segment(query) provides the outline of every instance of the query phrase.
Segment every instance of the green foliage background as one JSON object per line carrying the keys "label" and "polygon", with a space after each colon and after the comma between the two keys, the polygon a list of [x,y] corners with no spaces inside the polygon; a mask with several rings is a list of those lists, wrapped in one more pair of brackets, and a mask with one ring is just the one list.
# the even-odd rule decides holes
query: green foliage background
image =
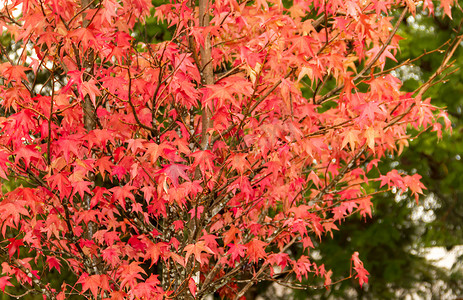
{"label": "green foliage background", "polygon": [[[427,131],[421,134],[400,157],[391,157],[379,167],[384,171],[394,167],[411,174],[416,172],[422,175],[427,191],[428,198],[421,197],[419,207],[411,199],[391,193],[375,196],[373,219],[351,218],[344,223],[340,231],[334,233],[334,239],[326,238],[319,246],[320,252],[314,252],[313,259],[325,262],[326,267],[333,270],[333,282],[349,275],[351,266],[347,263],[354,251],[359,251],[366,268],[371,274],[368,285],[361,289],[356,279],[346,280],[334,285],[331,289],[313,289],[324,284],[317,279],[308,282],[312,287],[294,292],[291,297],[295,299],[402,299],[406,294],[439,299],[452,295],[463,296],[463,272],[459,261],[449,270],[434,267],[420,255],[426,247],[442,246],[449,250],[458,245],[463,245],[463,175],[463,70],[463,52],[461,46],[457,51],[453,70],[459,69],[442,84],[432,87],[424,96],[432,98],[435,105],[446,107],[453,123],[453,133],[445,132],[439,141],[435,133]],[[429,50],[435,49],[460,33],[454,31],[463,19],[463,13],[454,8],[453,19],[443,18],[438,11],[433,19],[419,13],[415,18],[409,17],[398,33],[405,38],[401,43],[401,51],[397,59],[401,61],[421,55],[424,49]],[[443,53],[434,53],[424,57],[415,65],[397,70],[397,74],[403,79],[405,89],[411,91],[427,80],[443,59]],[[134,34],[137,40],[147,42],[167,40],[171,37],[171,30],[165,25],[158,25],[154,18],[148,18],[145,24],[137,24]],[[272,288],[266,285],[259,285],[249,292],[254,296],[260,295],[265,299],[278,299]],[[0,41],[7,53],[14,53],[9,35],[3,31]],[[52,285],[57,284],[58,277],[73,275],[54,272],[41,275],[49,277]],[[25,291],[14,288],[7,288],[8,292],[18,295]],[[12,189],[20,182],[8,182],[3,188]],[[41,295],[27,294],[26,299],[42,299]],[[152,0],[155,5],[163,4],[164,0]],[[0,299],[11,299],[4,293]],[[333,88],[328,82],[324,89]],[[289,299],[287,294],[281,299]]]}

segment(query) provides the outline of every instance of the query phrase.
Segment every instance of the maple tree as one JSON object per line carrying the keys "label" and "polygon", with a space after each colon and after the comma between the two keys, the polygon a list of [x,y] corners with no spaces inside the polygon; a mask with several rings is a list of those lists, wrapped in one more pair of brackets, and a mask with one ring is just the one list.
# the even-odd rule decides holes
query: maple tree
{"label": "maple tree", "polygon": [[[166,22],[173,32],[170,41],[151,43],[135,40],[133,28],[150,15],[151,1],[105,0],[58,1],[16,0],[2,6],[0,22],[11,37],[11,48],[17,49],[18,57],[11,58],[2,45],[0,98],[2,109],[0,143],[0,178],[21,183],[19,187],[3,190],[0,206],[2,243],[0,289],[16,284],[50,299],[63,299],[77,293],[89,298],[131,299],[202,298],[212,293],[239,300],[251,286],[261,281],[274,281],[289,287],[302,287],[297,283],[311,275],[323,277],[326,287],[332,285],[330,269],[311,260],[310,253],[315,241],[322,242],[350,215],[371,216],[371,183],[378,182],[383,189],[399,188],[417,198],[424,188],[418,174],[408,175],[395,170],[374,177],[371,171],[384,156],[401,152],[411,137],[406,128],[431,128],[441,134],[440,117],[450,126],[446,114],[421,96],[449,66],[461,36],[450,42],[442,62],[430,79],[414,91],[401,91],[401,81],[392,75],[385,62],[396,59],[400,38],[395,32],[408,13],[416,13],[415,1],[293,1],[287,8],[280,1],[177,1],[156,7],[154,13],[159,22]],[[369,279],[358,252],[352,253],[350,278],[357,278],[361,286]],[[72,272],[74,276],[52,286],[46,273],[51,270]],[[450,18],[452,1],[440,1],[440,5]],[[298,255],[289,255],[288,249],[296,244],[302,249]],[[433,2],[424,0],[423,8],[433,12]],[[394,11],[400,11],[399,18],[391,18]],[[42,84],[36,79],[40,76],[47,78]]]}

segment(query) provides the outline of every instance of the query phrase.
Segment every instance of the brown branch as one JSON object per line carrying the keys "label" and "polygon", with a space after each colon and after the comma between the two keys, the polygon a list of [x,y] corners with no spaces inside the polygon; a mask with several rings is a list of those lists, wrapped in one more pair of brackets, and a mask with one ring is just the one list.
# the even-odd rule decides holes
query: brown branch
{"label": "brown branch", "polygon": [[416,93],[418,90],[418,94],[416,96],[416,97],[420,97],[430,88],[433,81],[444,71],[451,66],[450,60],[463,39],[463,35],[459,35],[454,41],[446,53],[442,62],[438,69],[435,72],[427,81],[427,82],[422,85],[416,90],[412,93]]}
{"label": "brown branch", "polygon": [[[281,84],[282,80],[283,79],[279,79],[268,91],[257,99],[255,103],[246,113],[247,114],[251,114],[258,106],[262,102]],[[233,130],[236,126],[235,124],[232,124],[225,130],[218,135],[212,138],[211,144],[213,145],[216,141]],[[285,79],[292,75],[296,70],[296,68],[291,68],[291,70],[284,76],[284,80]],[[238,126],[238,130],[240,130],[243,125],[246,118],[245,119],[244,117]]]}
{"label": "brown branch", "polygon": [[246,286],[241,289],[239,293],[235,296],[234,300],[237,300],[241,298],[246,292],[246,291],[259,281],[257,279],[265,270],[269,265],[266,263],[264,263],[264,264],[260,269],[254,276],[250,282],[246,284]]}
{"label": "brown branch", "polygon": [[48,120],[48,130],[47,149],[47,164],[50,165],[51,163],[51,130],[52,126],[51,124],[53,115],[54,103],[54,97],[55,93],[54,88],[55,87],[54,72],[55,66],[53,66],[53,71],[50,76],[52,79],[52,87],[50,105],[50,114]]}
{"label": "brown branch", "polygon": [[12,256],[10,259],[14,262],[18,269],[19,269],[27,275],[32,281],[34,285],[38,288],[38,292],[42,293],[42,294],[47,296],[48,299],[52,299],[52,300],[56,299],[56,297],[55,293],[54,293],[48,289],[47,285],[41,282],[39,278],[34,275],[29,269],[22,265],[22,264],[19,260]]}
{"label": "brown branch", "polygon": [[[212,57],[212,51],[211,38],[209,32],[205,37],[204,46],[201,46],[200,52],[201,58],[201,71],[202,85],[210,85],[214,84],[214,79]],[[209,128],[212,128],[211,123],[212,107],[207,107],[205,104],[202,109],[202,126],[201,147],[203,151],[209,148],[209,139],[210,135],[208,132]],[[204,28],[210,25],[209,17],[209,0],[199,0],[199,25]]]}
{"label": "brown branch", "polygon": [[81,4],[83,8],[74,15],[67,23],[68,24],[69,24],[77,17],[81,14],[82,14],[83,27],[87,27],[90,22],[87,20],[85,20],[86,16],[85,10],[86,10],[98,0],[91,0],[93,1],[86,0],[82,0],[81,3]]}
{"label": "brown branch", "polygon": [[347,172],[349,172],[354,165],[356,160],[363,154],[367,146],[363,146],[352,158],[344,167],[339,173],[338,175],[331,180],[329,184],[324,187],[324,188],[310,201],[316,203],[322,200],[322,197],[328,193],[329,193],[332,188],[342,179]]}
{"label": "brown branch", "polygon": [[[450,68],[453,62],[450,62],[450,60],[453,55],[463,39],[463,35],[460,35],[449,48],[446,53],[442,62],[438,68],[430,78],[422,85],[413,92],[413,94],[418,93],[415,97],[421,97],[431,86],[435,84],[434,80],[447,69]],[[412,109],[416,105],[413,102],[406,111],[395,118],[387,125],[383,128],[386,129],[394,125],[403,119]],[[392,110],[394,111],[399,107],[400,103]],[[454,71],[450,72],[453,73]]]}
{"label": "brown branch", "polygon": [[2,14],[1,13],[0,17],[6,18],[16,25],[21,26],[23,25],[21,24],[19,24],[11,15],[8,8],[8,4],[6,1],[4,8],[5,6],[5,9],[7,14],[6,16]]}
{"label": "brown branch", "polygon": [[[395,26],[389,35],[388,38],[380,50],[372,60],[354,77],[352,81],[355,81],[363,76],[363,74],[367,72],[377,61],[387,48],[392,39],[397,31],[399,26],[402,22],[405,16],[408,11],[408,8],[404,8]],[[344,88],[344,84],[341,85],[333,89],[318,100],[316,104],[321,104],[337,93]]]}
{"label": "brown branch", "polygon": [[[423,53],[416,57],[412,59],[407,59],[401,63],[390,68],[386,70],[378,72],[373,74],[373,77],[376,78],[385,74],[388,74],[393,71],[403,66],[412,64],[417,61],[418,61],[425,56],[433,53],[438,52],[442,53],[444,51],[440,49],[449,43],[449,41],[447,41],[437,48],[433,50],[429,51],[424,51]],[[366,78],[370,77],[370,75],[364,75],[361,77]]]}
{"label": "brown branch", "polygon": [[133,115],[138,126],[139,126],[144,129],[148,130],[152,133],[154,134],[156,133],[156,129],[153,128],[142,123],[141,122],[136,112],[136,109],[132,101],[132,97],[131,93],[132,87],[132,79],[130,71],[130,68],[127,68],[128,75],[129,79],[128,88],[128,102],[131,108],[132,112]]}
{"label": "brown branch", "polygon": [[243,66],[245,64],[243,63],[242,63],[238,65],[229,70],[220,76],[214,83],[217,83],[223,79],[239,72],[239,68]]}

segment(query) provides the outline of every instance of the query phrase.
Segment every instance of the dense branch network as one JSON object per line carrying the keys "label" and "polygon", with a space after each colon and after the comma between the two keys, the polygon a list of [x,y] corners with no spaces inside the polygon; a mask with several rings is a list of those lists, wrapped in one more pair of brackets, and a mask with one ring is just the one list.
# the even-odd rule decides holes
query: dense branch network
{"label": "dense branch network", "polygon": [[[445,113],[421,97],[446,72],[450,73],[451,58],[462,36],[451,43],[437,72],[416,92],[402,91],[401,81],[390,73],[398,66],[385,68],[388,61],[394,61],[400,38],[395,32],[408,13],[417,13],[414,1],[294,1],[288,9],[278,1],[198,1],[177,1],[155,8],[155,20],[167,23],[172,34],[171,40],[154,43],[142,42],[134,26],[150,17],[151,0],[56,1],[20,0],[5,4],[0,11],[0,23],[16,42],[2,49],[0,97],[2,110],[0,141],[0,174],[3,186],[0,205],[2,275],[0,289],[13,285],[26,287],[28,293],[40,293],[51,299],[63,299],[77,293],[89,298],[140,299],[201,299],[214,292],[231,299],[240,299],[252,285],[264,280],[295,288],[305,287],[302,281],[310,276],[322,277],[325,286],[332,286],[330,269],[313,261],[311,251],[352,215],[371,216],[374,188],[398,188],[417,197],[423,190],[419,174],[409,175],[393,170],[384,175],[372,170],[384,156],[398,154],[408,143],[410,126],[442,132],[437,117],[443,117],[449,127]],[[357,252],[352,254],[350,278],[358,278],[361,285],[369,279]],[[71,274],[55,287],[48,276],[42,276],[46,269]],[[450,3],[441,1],[445,12],[450,15]],[[430,2],[425,0],[424,9],[433,10]],[[16,49],[13,59],[7,49]]]}

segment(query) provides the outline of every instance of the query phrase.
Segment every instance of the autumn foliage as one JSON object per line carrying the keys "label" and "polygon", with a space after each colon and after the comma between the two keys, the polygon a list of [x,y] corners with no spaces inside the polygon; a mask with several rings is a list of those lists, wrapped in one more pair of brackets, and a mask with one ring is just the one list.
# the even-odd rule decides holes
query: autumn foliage
{"label": "autumn foliage", "polygon": [[[150,16],[150,0],[13,0],[1,7],[0,24],[9,35],[13,56],[3,44],[1,62],[0,174],[3,184],[0,206],[1,252],[0,288],[6,292],[12,284],[50,299],[63,299],[79,293],[88,298],[130,299],[201,298],[216,292],[223,297],[239,300],[252,285],[267,280],[298,287],[305,278],[322,277],[327,288],[331,285],[329,266],[313,262],[310,251],[333,233],[347,217],[357,214],[367,219],[372,213],[374,187],[396,188],[417,197],[424,191],[418,174],[404,174],[396,169],[381,175],[375,166],[385,155],[398,155],[411,137],[409,128],[441,130],[440,116],[448,124],[446,114],[421,96],[449,66],[450,58],[461,39],[448,44],[439,70],[416,91],[401,91],[401,81],[391,73],[401,38],[395,32],[406,16],[422,9],[432,12],[439,7],[450,17],[452,0],[433,3],[427,0],[417,9],[415,1],[295,0],[284,5],[279,1],[250,1],[222,0],[176,1],[153,9],[156,20],[167,23],[173,39],[151,43],[133,28]],[[352,254],[350,277],[356,277],[361,285],[369,281],[358,252]],[[69,274],[57,285],[50,283],[56,272]]]}

